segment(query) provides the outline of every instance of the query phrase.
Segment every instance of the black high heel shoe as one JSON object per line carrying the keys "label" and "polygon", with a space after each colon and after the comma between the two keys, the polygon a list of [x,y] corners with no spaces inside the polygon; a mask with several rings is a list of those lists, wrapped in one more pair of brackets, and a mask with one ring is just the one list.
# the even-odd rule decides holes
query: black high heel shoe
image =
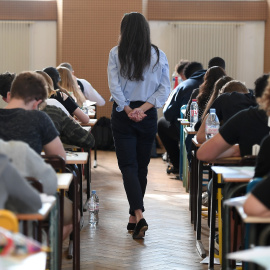
{"label": "black high heel shoe", "polygon": [[136,227],[136,223],[128,223],[127,228],[128,231],[134,231],[135,227]]}
{"label": "black high heel shoe", "polygon": [[133,235],[133,239],[140,239],[144,237],[145,235],[145,231],[149,230],[148,229],[148,225],[145,219],[143,217],[137,224],[134,231]]}

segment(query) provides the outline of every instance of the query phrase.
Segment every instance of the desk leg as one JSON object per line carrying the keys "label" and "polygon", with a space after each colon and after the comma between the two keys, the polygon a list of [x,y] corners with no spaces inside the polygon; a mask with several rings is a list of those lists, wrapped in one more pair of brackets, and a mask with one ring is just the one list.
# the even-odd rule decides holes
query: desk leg
{"label": "desk leg", "polygon": [[61,269],[62,257],[62,253],[63,231],[63,224],[64,206],[64,200],[65,192],[64,190],[60,190],[60,208],[59,212],[60,220],[60,225],[58,238],[59,240],[58,246],[59,250],[59,269]]}
{"label": "desk leg", "polygon": [[74,177],[74,192],[73,211],[73,256],[73,270],[81,269],[80,268],[80,222],[78,222],[78,208],[79,210],[78,204],[80,199],[78,195],[78,178]]}
{"label": "desk leg", "polygon": [[[230,224],[231,226],[230,219],[231,219],[230,212],[230,207],[226,206],[223,207],[222,215],[223,227],[222,225],[223,237],[224,241],[222,241],[222,269],[227,269],[229,266],[229,261],[230,260],[226,259],[226,255],[230,252],[231,252],[231,229]],[[224,192],[224,200],[229,199],[238,195],[237,193],[242,190],[243,190],[244,193],[247,185],[247,183],[237,184],[236,186],[231,184],[232,183],[229,183],[225,185]]]}
{"label": "desk leg", "polygon": [[[197,225],[198,220],[199,219],[201,219],[201,206],[199,208],[198,203],[201,205],[201,198],[198,197],[199,189],[198,191],[200,185],[202,185],[201,180],[202,182],[202,176],[199,175],[202,174],[202,170],[203,162],[198,160],[197,160],[195,168],[196,170],[196,175],[195,173],[196,178],[194,182],[194,193],[193,197],[194,211],[193,217],[194,221],[194,231],[196,231],[198,226]],[[200,212],[199,215],[200,215],[199,218],[198,217],[198,212]],[[200,199],[200,202],[197,200]],[[202,186],[200,189],[202,190]],[[199,192],[202,193],[202,191]]]}
{"label": "desk leg", "polygon": [[86,171],[85,169],[86,173],[85,173],[87,184],[87,188],[86,195],[87,193],[87,198],[86,202],[85,202],[83,207],[83,211],[86,212],[88,208],[88,205],[87,204],[90,197],[90,192],[91,188],[90,190],[91,178],[91,148],[88,153],[88,160],[86,166]]}
{"label": "desk leg", "polygon": [[95,143],[94,152],[94,163],[93,167],[96,168],[97,166],[97,146]]}
{"label": "desk leg", "polygon": [[80,204],[79,204],[81,216],[83,216],[83,188],[82,173],[82,165],[79,165],[78,168],[79,174],[78,174],[80,186],[79,188],[80,196],[79,195],[80,200]]}
{"label": "desk leg", "polygon": [[58,195],[57,197],[57,202],[55,206],[52,209],[49,216],[49,226],[48,231],[49,241],[50,253],[49,257],[50,261],[49,264],[49,268],[52,270],[56,270],[61,269],[61,266],[62,250],[59,249],[59,245],[60,239],[59,240],[61,228],[60,227],[60,222],[58,222],[59,218],[60,210],[60,199]]}
{"label": "desk leg", "polygon": [[202,195],[202,184],[203,166],[203,162],[199,160],[198,171],[197,192],[197,218],[196,222],[194,220],[194,224],[196,223],[196,246],[200,256],[203,258],[207,257],[206,256],[206,253],[202,243],[201,240],[201,219]]}
{"label": "desk leg", "polygon": [[[190,193],[189,200],[189,208],[191,212],[191,224],[194,224],[194,209],[196,205],[195,206],[194,198],[196,197],[195,188],[195,182],[197,179],[197,170],[198,172],[197,166],[196,151],[196,147],[192,147],[194,148],[192,150],[193,152],[191,164],[191,173],[190,178],[189,195]],[[194,144],[192,145],[194,146]]]}
{"label": "desk leg", "polygon": [[183,180],[183,127],[180,123],[180,142],[179,157],[179,174],[180,180]]}
{"label": "desk leg", "polygon": [[215,230],[216,211],[216,206],[217,188],[217,174],[215,173],[213,173],[213,179],[211,195],[211,208],[210,227],[209,246],[209,260],[208,269],[214,269],[214,248]]}

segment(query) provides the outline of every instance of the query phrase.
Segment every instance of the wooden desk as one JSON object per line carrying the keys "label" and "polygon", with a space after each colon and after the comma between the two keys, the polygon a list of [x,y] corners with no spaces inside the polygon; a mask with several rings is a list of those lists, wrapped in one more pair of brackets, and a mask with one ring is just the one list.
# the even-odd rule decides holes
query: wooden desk
{"label": "wooden desk", "polygon": [[266,224],[270,223],[270,217],[264,217],[252,216],[248,216],[244,211],[243,206],[237,206],[234,208],[236,208],[242,220],[246,223],[266,223]]}
{"label": "wooden desk", "polygon": [[[42,222],[49,217],[49,226],[50,249],[51,249],[50,253],[51,255],[49,263],[50,265],[50,269],[55,270],[59,269],[60,261],[61,256],[60,255],[61,250],[59,250],[60,246],[62,247],[61,243],[60,232],[59,234],[60,228],[58,221],[59,216],[56,203],[57,203],[56,197],[50,196],[50,200],[48,203],[47,201],[42,203],[42,206],[37,213],[17,214],[16,215],[19,221],[22,221],[24,224],[24,234],[26,235],[28,234],[27,229],[27,221],[33,221],[38,220],[37,235],[37,241],[42,242],[42,236],[41,230],[42,226]],[[33,269],[31,268],[22,268],[25,269]]]}
{"label": "wooden desk", "polygon": [[[87,182],[87,188],[86,192],[87,196],[87,201],[90,197],[90,193],[91,173],[91,149],[87,149],[89,150],[86,152],[79,152],[67,151],[66,154],[67,154],[66,159],[66,164],[69,164],[86,165],[85,174],[85,178]],[[82,149],[75,146],[68,145],[64,145],[65,149],[67,148],[72,149]],[[80,165],[80,173],[82,177],[82,169]]]}
{"label": "wooden desk", "polygon": [[239,167],[226,167],[219,170],[222,170],[222,177],[224,182],[248,182],[253,178],[255,170],[255,167],[253,166],[243,166]]}
{"label": "wooden desk", "polygon": [[[254,166],[231,166],[227,167],[221,166],[212,166],[212,170],[214,173],[213,178],[212,193],[212,200],[216,193],[220,198],[222,197],[221,193],[221,189],[223,189],[223,200],[233,197],[242,190],[246,191],[245,190],[247,184],[254,175]],[[220,246],[219,250],[222,257],[221,264],[222,264],[222,268],[226,269],[229,265],[229,261],[226,259],[226,255],[230,252],[231,244],[230,238],[231,234],[230,225],[230,210],[228,206],[221,207],[221,201],[219,198],[218,203],[218,212],[220,216],[219,219],[219,234],[221,239],[225,239]],[[214,234],[215,225],[215,221],[211,210],[211,217],[210,234]],[[240,163],[243,158],[237,157],[239,158],[227,158],[227,164],[230,162]],[[211,237],[215,237],[210,235],[210,242],[214,242]],[[226,161],[224,158],[223,160],[225,163]],[[211,207],[214,205],[213,202]],[[213,249],[214,247],[210,247]]]}
{"label": "wooden desk", "polygon": [[[75,270],[80,269],[80,222],[78,222],[78,211],[77,203],[74,203],[78,201],[77,195],[78,185],[77,181],[74,182],[76,182],[74,186],[75,191],[74,192],[73,214],[73,224],[74,228],[73,233],[73,248],[72,252],[73,256],[73,269]],[[80,165],[84,165],[89,164],[90,156],[87,152],[68,152],[66,158],[66,164],[75,165],[79,165],[76,171],[76,167],[73,168],[76,172],[78,176],[78,178],[80,182],[80,195],[79,199],[80,201],[80,205],[79,210],[80,208],[81,215],[83,218],[83,207],[82,180],[82,166]]]}
{"label": "wooden desk", "polygon": [[37,213],[25,213],[27,214],[20,213],[16,214],[16,216],[18,219],[19,220],[25,221],[28,220],[45,220],[48,216],[51,210],[56,203],[56,198],[50,202],[44,202],[42,203],[42,207],[39,209]]}
{"label": "wooden desk", "polygon": [[91,128],[91,126],[82,126],[83,129],[89,132],[90,132]]}
{"label": "wooden desk", "polygon": [[96,116],[96,112],[92,110],[88,110],[88,115],[90,119],[95,117]]}
{"label": "wooden desk", "polygon": [[[234,164],[234,165],[238,164],[242,161],[241,157],[224,158],[212,161],[208,163],[197,159],[196,156],[196,152],[200,144],[198,144],[197,140],[193,138],[192,145],[193,143],[193,149],[195,152],[192,158],[192,173],[191,177],[192,195],[192,208],[193,215],[192,219],[194,224],[194,230],[196,230],[196,245],[198,252],[203,259],[206,255],[205,250],[201,241],[201,222],[202,192],[203,170],[209,168],[210,164],[224,164],[222,165]],[[216,208],[216,203],[217,185],[217,181],[213,176],[213,183],[212,188],[214,188],[214,191],[212,191],[211,195],[215,194],[213,200],[211,197],[211,212],[208,218],[210,229],[209,253],[209,269],[213,268],[214,262],[214,244],[215,230]],[[196,200],[196,207],[194,205]],[[220,204],[218,208],[221,208]],[[211,174],[208,176],[211,177]]]}
{"label": "wooden desk", "polygon": [[73,175],[70,173],[57,173],[58,189],[64,190],[68,190],[71,182],[73,178]]}
{"label": "wooden desk", "polygon": [[191,123],[187,120],[189,119],[180,118],[176,119],[179,121],[182,126],[189,126],[190,124]]}
{"label": "wooden desk", "polygon": [[66,164],[80,164],[82,165],[87,164],[88,158],[88,153],[86,152],[67,152],[66,155]]}
{"label": "wooden desk", "polygon": [[69,173],[57,173],[57,178],[58,184],[57,186],[60,192],[60,212],[59,217],[60,215],[59,230],[59,241],[58,246],[60,254],[59,255],[59,259],[62,260],[62,245],[63,227],[64,209],[64,204],[65,190],[68,190],[72,180],[73,180],[73,174]]}
{"label": "wooden desk", "polygon": [[78,122],[81,126],[91,126],[92,127],[96,124],[97,120],[98,119],[89,119],[89,122],[88,123],[84,123]]}
{"label": "wooden desk", "polygon": [[183,176],[182,174],[183,185],[186,189],[186,192],[188,192],[189,188],[188,170],[189,166],[187,157],[186,142],[185,144],[187,136],[192,136],[196,135],[197,131],[196,131],[190,127],[186,126],[184,128],[183,142],[182,144],[183,148],[182,152],[183,156]]}
{"label": "wooden desk", "polygon": [[187,119],[181,118],[176,119],[179,121],[180,125],[180,138],[179,136],[180,143],[179,160],[179,177],[182,181],[183,177],[183,154],[184,132],[183,130],[185,126],[189,126],[189,121]]}
{"label": "wooden desk", "polygon": [[259,268],[262,269],[270,270],[270,255],[269,257],[270,251],[270,247],[268,247],[262,246],[264,247],[258,246],[260,247],[256,247],[246,250],[244,250],[228,254],[228,257],[229,259],[238,260],[255,263],[259,265],[264,268]]}
{"label": "wooden desk", "polygon": [[[80,208],[81,212],[81,215],[83,215],[83,205],[82,201],[83,197],[82,190],[82,168],[80,165],[86,165],[91,166],[89,165],[90,155],[87,153],[89,152],[68,152],[66,158],[66,164],[75,165],[79,165],[79,171],[80,175],[79,174],[80,184],[80,198],[81,204]],[[87,180],[87,199],[91,198],[90,197],[90,185],[91,177],[89,172],[89,179],[85,179]],[[89,167],[88,170],[90,170]]]}
{"label": "wooden desk", "polygon": [[186,134],[191,135],[196,135],[197,133],[198,132],[193,129],[194,128],[189,127],[185,127],[184,130]]}

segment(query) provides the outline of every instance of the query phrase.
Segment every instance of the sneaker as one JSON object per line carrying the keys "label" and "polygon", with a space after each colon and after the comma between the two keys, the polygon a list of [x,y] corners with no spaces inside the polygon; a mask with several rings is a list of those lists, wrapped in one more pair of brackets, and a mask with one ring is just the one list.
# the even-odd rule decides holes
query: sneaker
{"label": "sneaker", "polygon": [[219,236],[217,233],[215,236],[215,241],[214,242],[215,246],[214,244],[215,250],[215,252],[218,256],[219,254]]}
{"label": "sneaker", "polygon": [[208,207],[208,192],[203,192],[202,195],[202,205],[206,207]]}
{"label": "sneaker", "polygon": [[166,151],[162,156],[163,161],[167,161],[168,156]]}

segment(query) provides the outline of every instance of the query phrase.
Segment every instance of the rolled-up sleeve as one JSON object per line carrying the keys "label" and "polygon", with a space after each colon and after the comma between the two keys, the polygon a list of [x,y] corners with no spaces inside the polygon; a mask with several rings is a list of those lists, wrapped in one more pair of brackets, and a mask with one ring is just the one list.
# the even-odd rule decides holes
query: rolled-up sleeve
{"label": "rolled-up sleeve", "polygon": [[119,75],[119,71],[117,63],[117,47],[115,47],[110,51],[109,58],[107,71],[108,75],[108,82],[111,95],[110,101],[114,101],[116,102],[118,106],[116,110],[119,111],[117,112],[123,111],[124,107],[130,104],[130,101],[126,99],[121,88],[121,85]]}

